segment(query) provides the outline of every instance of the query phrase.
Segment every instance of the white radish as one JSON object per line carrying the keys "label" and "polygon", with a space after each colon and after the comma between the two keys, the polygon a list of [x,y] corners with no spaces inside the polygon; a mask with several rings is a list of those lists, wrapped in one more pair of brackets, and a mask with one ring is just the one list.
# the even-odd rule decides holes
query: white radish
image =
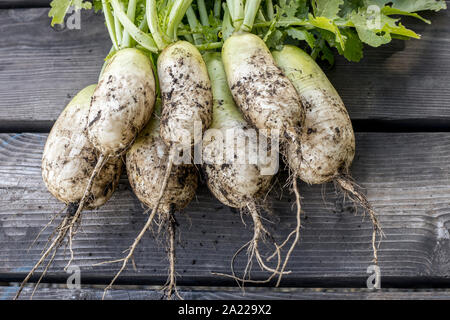
{"label": "white radish", "polygon": [[88,115],[87,130],[89,139],[99,154],[97,163],[86,186],[85,191],[73,219],[74,224],[77,220],[86,202],[94,180],[103,166],[109,159],[119,157],[130,147],[136,136],[149,120],[153,111],[155,99],[155,82],[150,59],[142,52],[133,48],[126,48],[115,53],[106,66],[92,97]]}
{"label": "white radish", "polygon": [[[59,200],[67,204],[79,202],[83,196],[88,181],[97,161],[96,150],[87,137],[87,116],[92,95],[96,86],[92,85],[80,91],[72,100],[57,119],[47,139],[44,149],[42,161],[42,176],[47,189]],[[122,159],[111,159],[102,169],[94,180],[93,185],[90,191],[91,194],[85,208],[89,209],[101,206],[109,199],[117,185],[122,166]]]}
{"label": "white radish", "polygon": [[[57,228],[52,242],[21,284],[15,298],[18,298],[23,288],[35,271],[45,260],[52,253],[50,260],[36,285],[35,290],[55,256],[57,250],[68,234],[72,261],[73,253],[71,248],[72,236],[75,226],[72,222],[73,216],[85,194],[85,189],[97,162],[96,149],[88,139],[86,127],[91,99],[96,85],[92,85],[80,91],[71,101],[57,119],[47,139],[44,149],[42,161],[42,176],[45,184],[50,193],[68,206],[67,215]],[[117,186],[122,169],[122,161],[119,157],[107,161],[93,181],[83,209],[94,209],[102,205],[110,198]]]}
{"label": "white radish", "polygon": [[278,130],[282,140],[294,138],[302,123],[304,115],[301,103],[293,85],[276,64],[271,53],[262,39],[251,33],[242,32],[234,34],[225,41],[222,51],[222,57],[227,77],[228,83],[236,103],[239,107],[247,120],[260,130]]}
{"label": "white radish", "polygon": [[[166,171],[161,190],[165,190],[176,156],[180,153],[184,155],[190,154],[195,141],[195,128],[197,124],[202,131],[209,127],[212,115],[212,98],[211,87],[206,66],[197,48],[188,42],[184,41],[177,41],[166,47],[158,57],[157,65],[162,101],[162,110],[160,126],[160,135],[167,147],[169,154]],[[163,192],[161,192],[160,196],[152,211],[157,211]]]}
{"label": "white radish", "polygon": [[374,263],[378,262],[376,239],[377,232],[382,233],[377,216],[366,197],[358,189],[350,176],[349,169],[355,155],[355,140],[351,121],[341,98],[322,70],[310,56],[299,48],[286,44],[282,50],[273,52],[274,59],[292,82],[300,96],[306,111],[305,121],[299,139],[300,143],[295,141],[288,143],[286,158],[291,170],[304,181],[311,184],[319,184],[333,181],[354,201],[362,206],[368,212],[373,224],[372,244],[374,255]]}
{"label": "white radish", "polygon": [[211,85],[206,66],[198,49],[193,45],[186,41],[178,41],[165,48],[158,58],[158,73],[163,104],[162,110],[161,127],[161,136],[168,147],[172,148],[189,149],[194,145],[194,138],[195,134],[194,129],[197,122],[204,133],[211,123],[212,113],[212,100]]}
{"label": "white radish", "polygon": [[273,55],[276,61],[295,87],[305,108],[305,119],[301,134],[300,143],[290,143],[286,157],[290,168],[295,171],[302,180],[310,184],[319,184],[331,181],[342,173],[346,173],[352,162],[355,152],[355,137],[350,119],[342,100],[335,89],[320,68],[309,55],[297,47],[285,45],[282,51],[274,51]]}
{"label": "white radish", "polygon": [[[248,121],[254,126],[267,135],[280,135],[281,153],[286,157],[288,143],[299,143],[298,139],[301,132],[304,119],[304,110],[295,88],[276,63],[270,51],[262,39],[250,32],[261,1],[262,0],[245,1],[245,12],[243,8],[243,0],[226,2],[232,6],[228,8],[231,14],[235,31],[225,42],[222,49],[222,57],[229,85],[235,101]],[[297,214],[297,226],[293,233],[295,237],[284,261],[278,281],[278,286],[287,263],[292,252],[299,240],[301,207],[300,198],[295,177],[293,178],[293,190],[296,196]]]}
{"label": "white radish", "polygon": [[132,48],[127,48],[119,51],[111,58],[104,70],[93,96],[89,113],[88,131],[90,140],[104,157],[116,157],[129,148],[138,133],[148,122],[152,114],[155,100],[155,81],[150,60],[142,51]]}
{"label": "white radish", "polygon": [[203,143],[205,162],[204,168],[208,178],[207,182],[210,189],[221,202],[231,207],[238,208],[244,208],[249,204],[267,193],[273,175],[261,175],[263,163],[249,163],[250,153],[258,143],[256,135],[250,134],[253,130],[246,122],[234,103],[229,89],[227,85],[220,54],[216,53],[204,54],[212,84],[213,100],[213,122],[210,129],[220,130],[221,137],[226,137],[227,132],[234,134],[234,141],[244,141],[245,145],[238,146],[246,152],[238,153],[228,162],[223,155],[223,150],[213,150],[224,144],[217,144],[218,139],[213,136],[208,139],[204,139]]}
{"label": "white radish", "polygon": [[[169,155],[167,167],[161,190],[165,189],[177,154],[181,152],[186,159],[186,152],[189,156],[195,141],[196,125],[203,131],[209,127],[212,115],[212,99],[211,86],[206,67],[199,51],[195,46],[186,41],[177,41],[176,31],[192,0],[178,0],[173,3],[170,12],[165,36],[160,29],[159,25],[156,0],[149,0],[146,4],[146,15],[151,33],[161,51],[157,61],[157,68],[162,101],[162,110],[160,128],[160,134],[169,151]],[[156,212],[163,193],[152,210]]]}
{"label": "white radish", "polygon": [[[169,153],[167,147],[160,137],[159,130],[159,119],[155,116],[147,126],[141,133],[126,155],[126,163],[128,178],[134,192],[140,201],[152,209],[156,204],[167,166]],[[179,165],[173,167],[171,174],[167,183],[167,187],[159,203],[158,213],[166,215],[171,214],[174,212],[183,210],[190,202],[193,199],[197,185],[197,171],[193,165]]]}
{"label": "white radish", "polygon": [[[144,226],[129,249],[127,256],[122,259],[112,262],[122,262],[122,267],[116,274],[110,285],[105,289],[106,293],[124,269],[146,231],[150,228],[156,214],[160,216],[160,229],[163,225],[167,226],[169,243],[168,254],[170,265],[169,277],[166,292],[167,296],[171,300],[173,291],[179,297],[176,287],[175,274],[175,220],[174,213],[183,210],[194,198],[198,183],[198,174],[196,169],[192,164],[173,166],[168,179],[164,182],[169,159],[169,149],[161,139],[160,134],[159,107],[158,111],[142,131],[130,149],[126,152],[126,165],[128,178],[131,186],[138,199],[150,208],[158,207],[158,211],[153,210]],[[161,185],[166,185],[166,189],[161,189]]]}
{"label": "white radish", "polygon": [[[212,85],[213,99],[213,122],[209,131],[210,135],[206,134],[203,143],[204,164],[203,166],[208,186],[210,190],[218,200],[228,206],[246,211],[251,215],[254,225],[254,234],[252,239],[235,254],[233,261],[239,252],[248,246],[248,262],[242,278],[236,278],[232,262],[232,277],[243,282],[267,282],[278,273],[278,267],[274,269],[266,265],[260,254],[258,244],[269,234],[262,222],[257,206],[269,192],[273,174],[262,174],[268,165],[267,160],[268,156],[261,160],[256,153],[258,146],[258,139],[254,129],[249,126],[234,103],[227,81],[220,53],[209,53],[204,55]],[[259,265],[264,269],[272,273],[267,280],[258,281],[245,279],[253,257],[255,257]],[[256,156],[256,163],[250,163],[251,156]],[[223,141],[231,137],[232,142]],[[236,149],[241,149],[239,153]]]}

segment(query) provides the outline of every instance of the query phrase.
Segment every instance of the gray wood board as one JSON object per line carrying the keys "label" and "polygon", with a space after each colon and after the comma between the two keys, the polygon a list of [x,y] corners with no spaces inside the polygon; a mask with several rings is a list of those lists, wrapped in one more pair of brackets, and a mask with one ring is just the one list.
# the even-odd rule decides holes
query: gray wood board
{"label": "gray wood board", "polygon": [[[450,289],[422,290],[388,289],[375,290],[352,288],[332,288],[328,289],[318,288],[284,288],[280,289],[270,288],[246,288],[245,293],[237,288],[196,288],[190,289],[180,288],[180,295],[187,300],[276,300],[281,299],[285,300],[289,299],[320,300],[397,300],[446,300],[450,299]],[[97,300],[102,298],[103,292],[102,288],[71,289],[55,288],[40,288],[33,296],[33,300]],[[109,291],[104,299],[108,300],[158,300],[162,298],[162,292],[150,287],[149,289],[117,289]],[[0,287],[0,300],[10,300],[14,297],[17,287]],[[25,288],[21,296],[23,300],[29,299],[33,288]]]}
{"label": "gray wood board", "polygon": [[[450,275],[450,178],[450,133],[359,133],[357,137],[357,152],[353,167],[354,178],[366,189],[368,197],[378,213],[386,236],[380,247],[380,264],[382,277],[413,278],[440,277],[448,280]],[[0,134],[0,278],[22,276],[37,260],[51,229],[46,230],[37,244],[27,251],[33,239],[54,213],[59,211],[64,207],[47,192],[41,178],[40,162],[46,134]],[[333,186],[309,186],[300,184],[303,200],[303,226],[300,244],[293,253],[288,268],[292,273],[284,278],[284,284],[297,287],[304,278],[319,279],[326,283],[332,279],[356,279],[356,286],[365,286],[366,271],[372,260],[370,219],[361,220],[361,211],[335,194]],[[246,227],[241,221],[240,215],[215,200],[203,184],[198,191],[197,199],[178,218],[180,239],[177,251],[177,267],[180,284],[197,285],[219,283],[223,280],[210,272],[230,272],[230,259],[237,249],[251,238],[251,222],[245,217]],[[144,223],[143,209],[123,176],[119,189],[108,203],[95,212],[84,212],[81,230],[74,241],[75,258],[74,265],[81,267],[83,279],[95,282],[96,277],[103,277],[102,283],[109,280],[118,265],[91,266],[92,264],[121,257],[121,252],[128,247]],[[149,231],[136,251],[135,258],[138,271],[128,267],[123,279],[145,281],[150,284],[164,282],[168,270],[164,249],[164,237],[155,242]],[[266,223],[277,241],[282,240],[295,225],[293,197],[286,188],[280,198],[281,189],[278,183],[268,198],[268,205],[273,214],[264,216],[277,223]],[[69,256],[61,250],[50,272],[58,282],[68,277],[63,270]],[[254,266],[253,278],[262,279],[267,275]],[[245,256],[237,260],[237,270],[244,270]],[[284,185],[286,176],[283,172],[277,179]]]}
{"label": "gray wood board", "polygon": [[[63,108],[78,91],[88,85],[96,82],[103,60],[110,48],[107,32],[101,15],[95,15],[91,12],[83,12],[81,19],[81,30],[59,30],[50,27],[46,8],[22,9],[0,10],[1,27],[0,54],[0,130],[11,132],[16,128],[16,132],[31,130],[46,132]],[[327,72],[331,80],[341,94],[353,120],[424,121],[447,124],[450,119],[450,94],[447,87],[450,79],[450,10],[437,13],[424,13],[434,22],[430,25],[409,18],[405,23],[423,36],[421,40],[400,41],[395,39],[392,44],[376,48],[366,48],[365,57],[360,63],[350,63],[341,57],[337,58],[336,66]],[[364,132],[364,124],[359,129]]]}

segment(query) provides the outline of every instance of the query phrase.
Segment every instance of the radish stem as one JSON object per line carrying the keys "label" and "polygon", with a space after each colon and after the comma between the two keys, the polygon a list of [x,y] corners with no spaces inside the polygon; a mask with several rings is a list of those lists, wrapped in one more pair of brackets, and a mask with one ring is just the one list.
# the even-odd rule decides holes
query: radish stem
{"label": "radish stem", "polygon": [[269,21],[274,19],[274,10],[272,0],[266,0],[266,6],[267,16]]}
{"label": "radish stem", "polygon": [[224,5],[224,13],[222,27],[221,33],[221,37],[225,40],[232,34],[234,29],[232,25],[232,21],[229,9],[225,3]]}
{"label": "radish stem", "polygon": [[119,42],[118,44],[116,33],[117,35],[117,23],[115,23],[110,7],[106,0],[102,0],[102,5],[105,18],[105,20],[109,35],[115,49],[115,50],[119,50]]}
{"label": "radish stem", "polygon": [[256,0],[254,1],[247,1],[245,7],[245,15],[243,25],[241,26],[241,30],[248,32],[250,32],[253,26],[255,18],[260,6],[261,0]]}
{"label": "radish stem", "polygon": [[204,44],[196,45],[196,47],[199,51],[203,51],[217,49],[222,47],[223,46],[223,42],[215,42],[213,43],[208,43]]}
{"label": "radish stem", "polygon": [[155,42],[151,36],[145,33],[136,26],[133,21],[130,20],[121,7],[118,0],[110,0],[113,7],[115,14],[118,18],[126,31],[142,46],[153,53],[157,53],[158,49]]}
{"label": "radish stem", "polygon": [[[127,16],[130,20],[130,21],[134,23],[136,10],[136,0],[130,0],[128,4],[127,12]],[[123,47],[131,47],[133,41],[128,31],[126,29],[123,34],[122,43]]]}
{"label": "radish stem", "polygon": [[198,9],[200,17],[201,24],[204,26],[208,26],[209,24],[209,20],[205,4],[204,0],[197,0]]}
{"label": "radish stem", "polygon": [[147,0],[146,5],[146,16],[148,23],[148,25],[149,29],[158,48],[160,50],[164,49],[167,45],[166,41],[164,41],[161,31],[159,27],[157,11],[156,5],[156,1],[154,0]]}
{"label": "radish stem", "polygon": [[243,21],[245,16],[244,12],[244,8],[243,1],[241,0],[231,0],[229,1],[227,0],[227,4],[230,11],[230,12],[235,30],[238,31]]}
{"label": "radish stem", "polygon": [[177,36],[176,31],[187,10],[191,4],[193,0],[176,0],[176,1],[171,10],[169,15],[169,19],[167,27],[167,34],[170,38],[172,40],[177,40]]}
{"label": "radish stem", "polygon": [[[120,21],[117,16],[118,15],[114,15],[114,19],[116,28],[116,36],[119,42],[119,48],[122,48],[122,43],[121,43],[123,36],[123,27],[120,22]],[[120,3],[122,10],[125,10],[124,4],[122,3]]]}
{"label": "radish stem", "polygon": [[[194,10],[193,9],[191,5],[186,12],[186,14],[190,28],[192,29],[190,30],[195,30],[198,28],[199,24],[199,23]],[[203,42],[202,39],[203,38],[201,34],[199,33],[193,33],[192,36],[194,40],[195,45],[199,45]]]}
{"label": "radish stem", "polygon": [[221,0],[215,0],[214,7],[214,17],[216,18],[220,18],[221,10],[221,4],[222,6]]}

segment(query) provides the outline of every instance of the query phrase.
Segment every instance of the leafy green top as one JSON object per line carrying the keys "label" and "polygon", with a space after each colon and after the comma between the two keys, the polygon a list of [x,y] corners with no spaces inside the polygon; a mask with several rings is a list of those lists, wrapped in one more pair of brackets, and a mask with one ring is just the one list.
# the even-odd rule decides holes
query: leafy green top
{"label": "leafy green top", "polygon": [[330,48],[336,48],[340,55],[344,55],[348,60],[358,62],[363,56],[363,44],[375,47],[388,43],[394,38],[406,39],[415,38],[420,38],[420,36],[400,23],[400,16],[409,16],[417,18],[427,23],[431,23],[415,12],[426,10],[438,11],[447,8],[444,0],[400,0],[394,1],[378,0],[279,0],[274,4],[275,15],[268,27],[268,23],[257,17],[254,25],[256,33],[263,37],[270,48],[280,48],[285,42],[294,42],[305,41],[309,47],[313,58],[319,57],[333,63],[334,57]]}
{"label": "leafy green top", "polygon": [[[418,34],[401,24],[400,16],[409,16],[419,19],[426,23],[431,23],[416,12],[427,10],[439,11],[446,8],[445,0],[278,0],[262,0],[251,30],[265,40],[270,49],[279,49],[286,43],[299,44],[304,41],[313,58],[320,58],[333,64],[334,58],[332,48],[336,48],[339,54],[344,55],[348,60],[358,62],[363,56],[364,44],[375,47],[388,43],[394,38],[404,39],[421,38]],[[189,40],[195,39],[196,44],[208,48],[218,48],[207,44],[218,44],[218,38],[226,39],[233,31],[233,16],[236,10],[230,10],[226,5],[251,4],[250,0],[217,0],[211,1],[197,0],[192,3],[192,7],[175,33]],[[80,0],[53,0],[49,14],[52,19],[52,25],[62,23],[69,8],[73,6],[77,9],[105,9],[105,2],[108,9],[110,1],[119,3],[126,9],[130,1],[136,6],[134,22],[137,26],[147,25],[144,20],[146,13],[146,0],[92,0],[91,2]],[[170,13],[175,3],[182,3],[183,0],[156,0],[157,15],[157,23],[164,31],[170,22]],[[194,22],[196,12],[200,13],[200,21]],[[192,0],[184,0],[189,5]],[[110,32],[114,35],[114,31],[109,28]]]}

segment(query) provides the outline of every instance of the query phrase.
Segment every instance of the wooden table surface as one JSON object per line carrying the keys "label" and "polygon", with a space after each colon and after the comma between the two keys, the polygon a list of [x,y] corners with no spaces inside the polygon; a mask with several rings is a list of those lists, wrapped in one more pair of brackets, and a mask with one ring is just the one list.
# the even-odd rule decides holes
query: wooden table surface
{"label": "wooden table surface", "polygon": [[[424,14],[433,21],[431,25],[408,19],[404,22],[422,35],[422,40],[396,41],[377,49],[367,47],[363,61],[351,64],[338,56],[335,66],[326,72],[345,102],[355,127],[357,150],[351,171],[378,213],[386,236],[380,245],[381,290],[371,291],[366,288],[367,270],[372,258],[370,220],[361,218],[361,212],[335,192],[333,185],[319,186],[300,185],[304,212],[301,242],[295,250],[288,265],[291,274],[284,277],[281,288],[248,286],[244,296],[233,281],[215,276],[212,272],[230,273],[230,260],[234,252],[251,238],[251,223],[246,217],[244,225],[239,214],[215,200],[204,185],[199,188],[197,197],[185,211],[178,215],[180,239],[177,248],[178,283],[185,298],[194,299],[272,298],[277,299],[418,299],[450,299],[450,10]],[[46,190],[41,177],[40,165],[43,148],[49,130],[63,108],[80,89],[95,82],[110,44],[102,16],[87,11],[81,15],[81,30],[51,29],[46,0],[32,1],[0,1],[0,299],[11,299],[17,289],[17,284],[37,260],[51,230],[47,229],[36,244],[28,249],[39,231],[63,206]],[[81,268],[82,289],[69,290],[64,285],[69,275],[63,270],[69,254],[61,249],[35,298],[50,299],[97,299],[118,268],[114,265],[91,266],[96,263],[121,257],[147,219],[124,174],[118,190],[109,202],[98,210],[84,212],[81,231],[74,240],[75,265]],[[135,256],[136,270],[129,266],[110,295],[112,299],[153,299],[162,297],[157,287],[165,283],[168,262],[160,239],[154,239],[150,231],[140,244]],[[296,224],[293,195],[283,187],[287,172],[282,172],[268,202],[271,213],[267,217],[276,223],[268,225],[276,239],[283,239]],[[265,274],[254,267],[253,279],[263,279]],[[236,265],[242,269],[245,261],[241,258]],[[23,297],[30,296],[28,287]]]}

